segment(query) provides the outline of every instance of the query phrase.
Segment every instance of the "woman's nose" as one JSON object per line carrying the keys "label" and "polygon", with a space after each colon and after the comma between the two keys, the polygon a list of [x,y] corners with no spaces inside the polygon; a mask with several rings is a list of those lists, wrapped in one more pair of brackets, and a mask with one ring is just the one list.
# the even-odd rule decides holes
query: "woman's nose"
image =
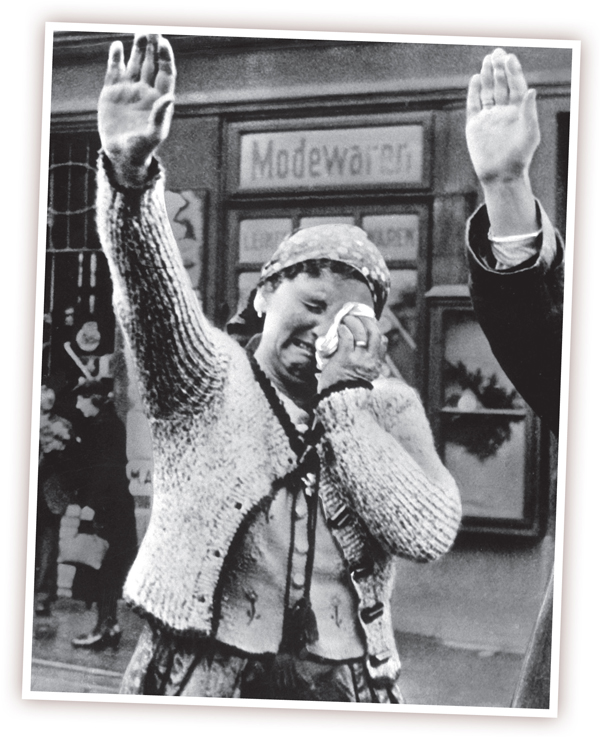
{"label": "woman's nose", "polygon": [[333,323],[335,315],[327,313],[320,316],[316,316],[315,321],[314,327],[312,329],[315,338],[323,337],[328,331]]}

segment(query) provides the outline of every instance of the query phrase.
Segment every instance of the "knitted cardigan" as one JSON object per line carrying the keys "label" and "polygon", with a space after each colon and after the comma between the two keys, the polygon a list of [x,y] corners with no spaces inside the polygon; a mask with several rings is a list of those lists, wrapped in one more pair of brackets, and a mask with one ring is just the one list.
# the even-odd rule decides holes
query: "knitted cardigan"
{"label": "knitted cardigan", "polygon": [[[156,161],[146,186],[139,190],[121,190],[113,179],[107,158],[99,157],[96,224],[111,270],[115,311],[132,354],[153,442],[153,505],[150,523],[124,587],[125,599],[175,633],[214,636],[218,623],[220,574],[235,537],[273,494],[277,482],[295,469],[298,460],[288,437],[253,373],[247,354],[232,338],[208,323],[187,277],[165,212],[163,175]],[[373,387],[344,388],[319,400],[314,415],[324,428],[318,447],[322,465],[319,493],[325,517],[348,565],[357,596],[358,610],[368,655],[366,664],[374,684],[393,683],[401,668],[394,642],[390,609],[395,555],[423,562],[437,558],[452,546],[462,511],[456,484],[437,456],[428,422],[414,390],[397,380],[376,381]]]}

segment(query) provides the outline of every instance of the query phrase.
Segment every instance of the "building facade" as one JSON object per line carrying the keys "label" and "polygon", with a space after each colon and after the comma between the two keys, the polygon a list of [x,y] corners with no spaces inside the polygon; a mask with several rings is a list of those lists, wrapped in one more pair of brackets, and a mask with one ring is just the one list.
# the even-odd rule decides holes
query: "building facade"
{"label": "building facade", "polygon": [[[507,381],[473,317],[468,296],[464,238],[466,221],[481,199],[467,151],[464,132],[466,87],[490,46],[205,36],[172,36],[178,71],[176,109],[171,134],[160,153],[167,175],[167,209],[190,279],[210,319],[222,327],[246,302],[262,265],[285,235],[296,228],[322,222],[352,222],[363,228],[380,248],[392,273],[392,293],[381,323],[390,345],[386,370],[415,386],[424,401],[442,457],[457,479],[463,497],[464,521],[454,549],[439,562],[425,566],[400,561],[394,603],[395,628],[489,651],[524,652],[554,557],[555,443]],[[112,379],[119,412],[127,424],[130,488],[136,499],[139,536],[144,533],[152,501],[152,460],[148,434],[126,352],[112,313],[110,279],[94,228],[94,167],[99,144],[96,128],[96,108],[112,34],[60,33],[54,39],[43,372],[64,388],[85,371]],[[531,171],[535,192],[561,232],[565,225],[571,69],[570,49],[516,48],[531,86],[537,87],[542,140]],[[132,39],[123,36],[127,54]]]}

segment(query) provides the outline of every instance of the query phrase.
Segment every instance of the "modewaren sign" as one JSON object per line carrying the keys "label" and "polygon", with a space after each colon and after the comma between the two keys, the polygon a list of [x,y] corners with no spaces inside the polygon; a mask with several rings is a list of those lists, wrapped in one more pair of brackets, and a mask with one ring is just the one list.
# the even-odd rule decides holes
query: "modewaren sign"
{"label": "modewaren sign", "polygon": [[359,186],[385,184],[420,184],[423,177],[423,125],[414,124],[389,126],[247,133],[241,134],[240,179],[239,189],[264,189],[313,188],[339,186]]}

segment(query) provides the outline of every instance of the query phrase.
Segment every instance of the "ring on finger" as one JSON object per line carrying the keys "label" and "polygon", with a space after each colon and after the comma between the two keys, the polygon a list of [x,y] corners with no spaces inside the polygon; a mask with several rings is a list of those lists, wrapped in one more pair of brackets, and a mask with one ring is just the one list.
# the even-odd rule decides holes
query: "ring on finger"
{"label": "ring on finger", "polygon": [[360,340],[355,342],[355,347],[359,348],[366,348],[367,346],[367,341]]}

